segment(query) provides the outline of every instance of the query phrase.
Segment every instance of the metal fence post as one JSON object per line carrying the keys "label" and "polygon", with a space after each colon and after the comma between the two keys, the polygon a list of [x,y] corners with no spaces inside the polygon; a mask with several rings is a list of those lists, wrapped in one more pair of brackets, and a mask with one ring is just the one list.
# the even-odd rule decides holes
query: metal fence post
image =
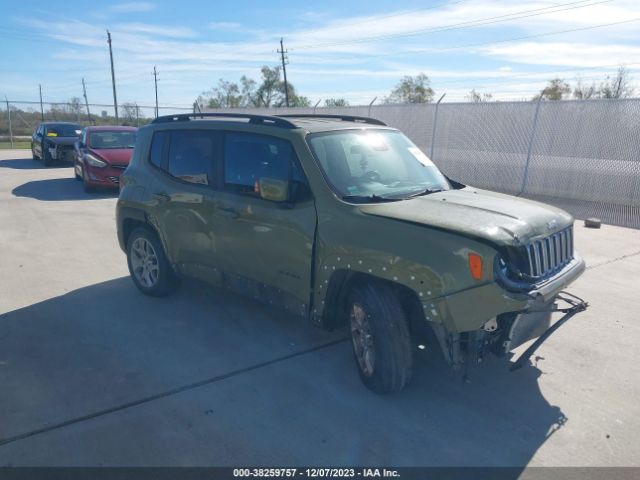
{"label": "metal fence post", "polygon": [[542,100],[542,96],[540,96],[537,101],[532,127],[531,135],[529,141],[526,161],[524,170],[523,175],[523,179],[520,191],[516,196],[521,196],[524,191],[528,177],[528,173],[530,160],[535,136],[537,128],[537,124],[540,107]]}
{"label": "metal fence post", "polygon": [[5,94],[5,99],[7,107],[8,123],[9,128],[9,132],[11,147],[12,149],[14,146],[12,128],[11,117],[10,106],[7,98]]}
{"label": "metal fence post", "polygon": [[369,103],[368,110],[368,116],[371,117],[371,110],[374,103],[377,99],[377,96],[373,98],[373,100]]}
{"label": "metal fence post", "polygon": [[430,159],[433,160],[434,152],[435,141],[437,122],[439,105],[443,98],[445,97],[446,93],[444,93],[439,99],[436,103],[434,115],[431,144],[430,155]]}

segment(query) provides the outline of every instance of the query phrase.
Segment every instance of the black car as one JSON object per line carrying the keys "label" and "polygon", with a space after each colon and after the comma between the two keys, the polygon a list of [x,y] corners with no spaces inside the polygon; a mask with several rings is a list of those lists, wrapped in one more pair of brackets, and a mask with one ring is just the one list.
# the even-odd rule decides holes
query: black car
{"label": "black car", "polygon": [[34,160],[42,160],[45,166],[51,165],[54,161],[58,160],[70,162],[74,162],[74,144],[77,140],[83,127],[79,124],[68,122],[43,122],[38,127],[32,136],[31,147]]}

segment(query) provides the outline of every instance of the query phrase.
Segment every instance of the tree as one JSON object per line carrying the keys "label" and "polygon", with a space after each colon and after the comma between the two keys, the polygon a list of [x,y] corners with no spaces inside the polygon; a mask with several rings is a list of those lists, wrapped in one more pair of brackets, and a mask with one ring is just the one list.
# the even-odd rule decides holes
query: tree
{"label": "tree", "polygon": [[630,84],[630,80],[628,71],[624,66],[620,66],[617,71],[616,75],[613,77],[607,76],[605,82],[602,83],[599,90],[599,96],[602,98],[627,98],[633,96],[634,89]]}
{"label": "tree", "polygon": [[136,112],[136,105],[130,102],[126,102],[121,105],[120,106],[122,113],[122,117],[123,121],[129,124],[133,124],[136,120],[137,117]]}
{"label": "tree", "polygon": [[430,81],[427,75],[422,73],[414,77],[410,76],[406,76],[401,79],[389,96],[384,99],[385,103],[428,103],[433,101],[434,92],[430,85]]}
{"label": "tree", "polygon": [[594,82],[590,85],[583,84],[582,80],[579,76],[576,81],[576,84],[573,90],[573,97],[580,100],[586,100],[592,98],[596,98],[599,96],[599,92]]}
{"label": "tree", "polygon": [[541,98],[548,100],[561,100],[563,97],[571,92],[571,88],[569,84],[562,79],[558,78],[554,78],[548,82],[547,86],[537,95],[532,99],[537,100]]}
{"label": "tree", "polygon": [[[261,69],[260,83],[246,76],[241,76],[239,84],[220,79],[217,86],[197,97],[196,102],[202,107],[206,106],[211,108],[268,107],[282,107],[285,103],[285,90],[284,83],[280,77],[281,70],[279,66],[271,68],[265,65]],[[310,106],[310,100],[306,97],[298,94],[294,86],[290,82],[288,86],[290,107],[305,107]]]}
{"label": "tree", "polygon": [[325,100],[325,106],[328,107],[344,107],[349,106],[349,102],[345,99],[343,98],[331,98]]}
{"label": "tree", "polygon": [[76,120],[78,120],[81,112],[82,110],[82,106],[80,98],[76,97],[72,97],[69,102],[69,112],[74,116]]}
{"label": "tree", "polygon": [[488,93],[482,93],[482,94],[478,92],[474,89],[473,88],[465,98],[474,103],[479,103],[488,102],[492,100],[492,94]]}
{"label": "tree", "polygon": [[237,108],[243,106],[242,101],[243,99],[237,84],[219,78],[218,85],[207,92],[203,92],[199,98],[199,100],[204,100],[203,96],[206,96],[206,106],[213,108]]}

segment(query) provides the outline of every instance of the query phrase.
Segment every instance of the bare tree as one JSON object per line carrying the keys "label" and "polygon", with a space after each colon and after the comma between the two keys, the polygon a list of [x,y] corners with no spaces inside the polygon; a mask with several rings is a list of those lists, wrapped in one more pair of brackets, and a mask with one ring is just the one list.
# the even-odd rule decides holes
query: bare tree
{"label": "bare tree", "polygon": [[632,97],[634,93],[634,89],[630,82],[629,73],[625,66],[620,66],[617,71],[614,77],[607,76],[605,81],[601,84],[599,93],[601,98],[625,98]]}
{"label": "bare tree", "polygon": [[126,102],[120,106],[122,113],[122,118],[125,123],[132,125],[136,122],[136,105],[130,102]]}
{"label": "bare tree", "polygon": [[465,98],[474,103],[481,103],[488,102],[492,101],[493,96],[489,93],[481,93],[477,92],[474,88],[469,93],[469,94],[465,96]]}
{"label": "bare tree", "polygon": [[590,85],[584,84],[581,78],[577,77],[575,86],[573,90],[573,97],[580,100],[586,100],[592,98],[596,98],[599,96],[599,92],[594,82]]}

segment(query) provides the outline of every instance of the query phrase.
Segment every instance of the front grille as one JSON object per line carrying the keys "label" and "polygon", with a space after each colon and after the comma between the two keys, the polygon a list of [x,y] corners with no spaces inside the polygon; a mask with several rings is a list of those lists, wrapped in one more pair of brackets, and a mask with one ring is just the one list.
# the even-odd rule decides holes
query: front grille
{"label": "front grille", "polygon": [[64,161],[69,161],[67,162],[73,161],[74,157],[74,151],[72,147],[58,147],[58,159]]}
{"label": "front grille", "polygon": [[116,169],[125,170],[127,167],[127,165],[111,165],[113,169],[114,168]]}
{"label": "front grille", "polygon": [[545,238],[535,241],[526,247],[528,265],[525,265],[525,274],[534,278],[539,278],[548,276],[559,270],[569,263],[573,258],[573,237],[572,226]]}

